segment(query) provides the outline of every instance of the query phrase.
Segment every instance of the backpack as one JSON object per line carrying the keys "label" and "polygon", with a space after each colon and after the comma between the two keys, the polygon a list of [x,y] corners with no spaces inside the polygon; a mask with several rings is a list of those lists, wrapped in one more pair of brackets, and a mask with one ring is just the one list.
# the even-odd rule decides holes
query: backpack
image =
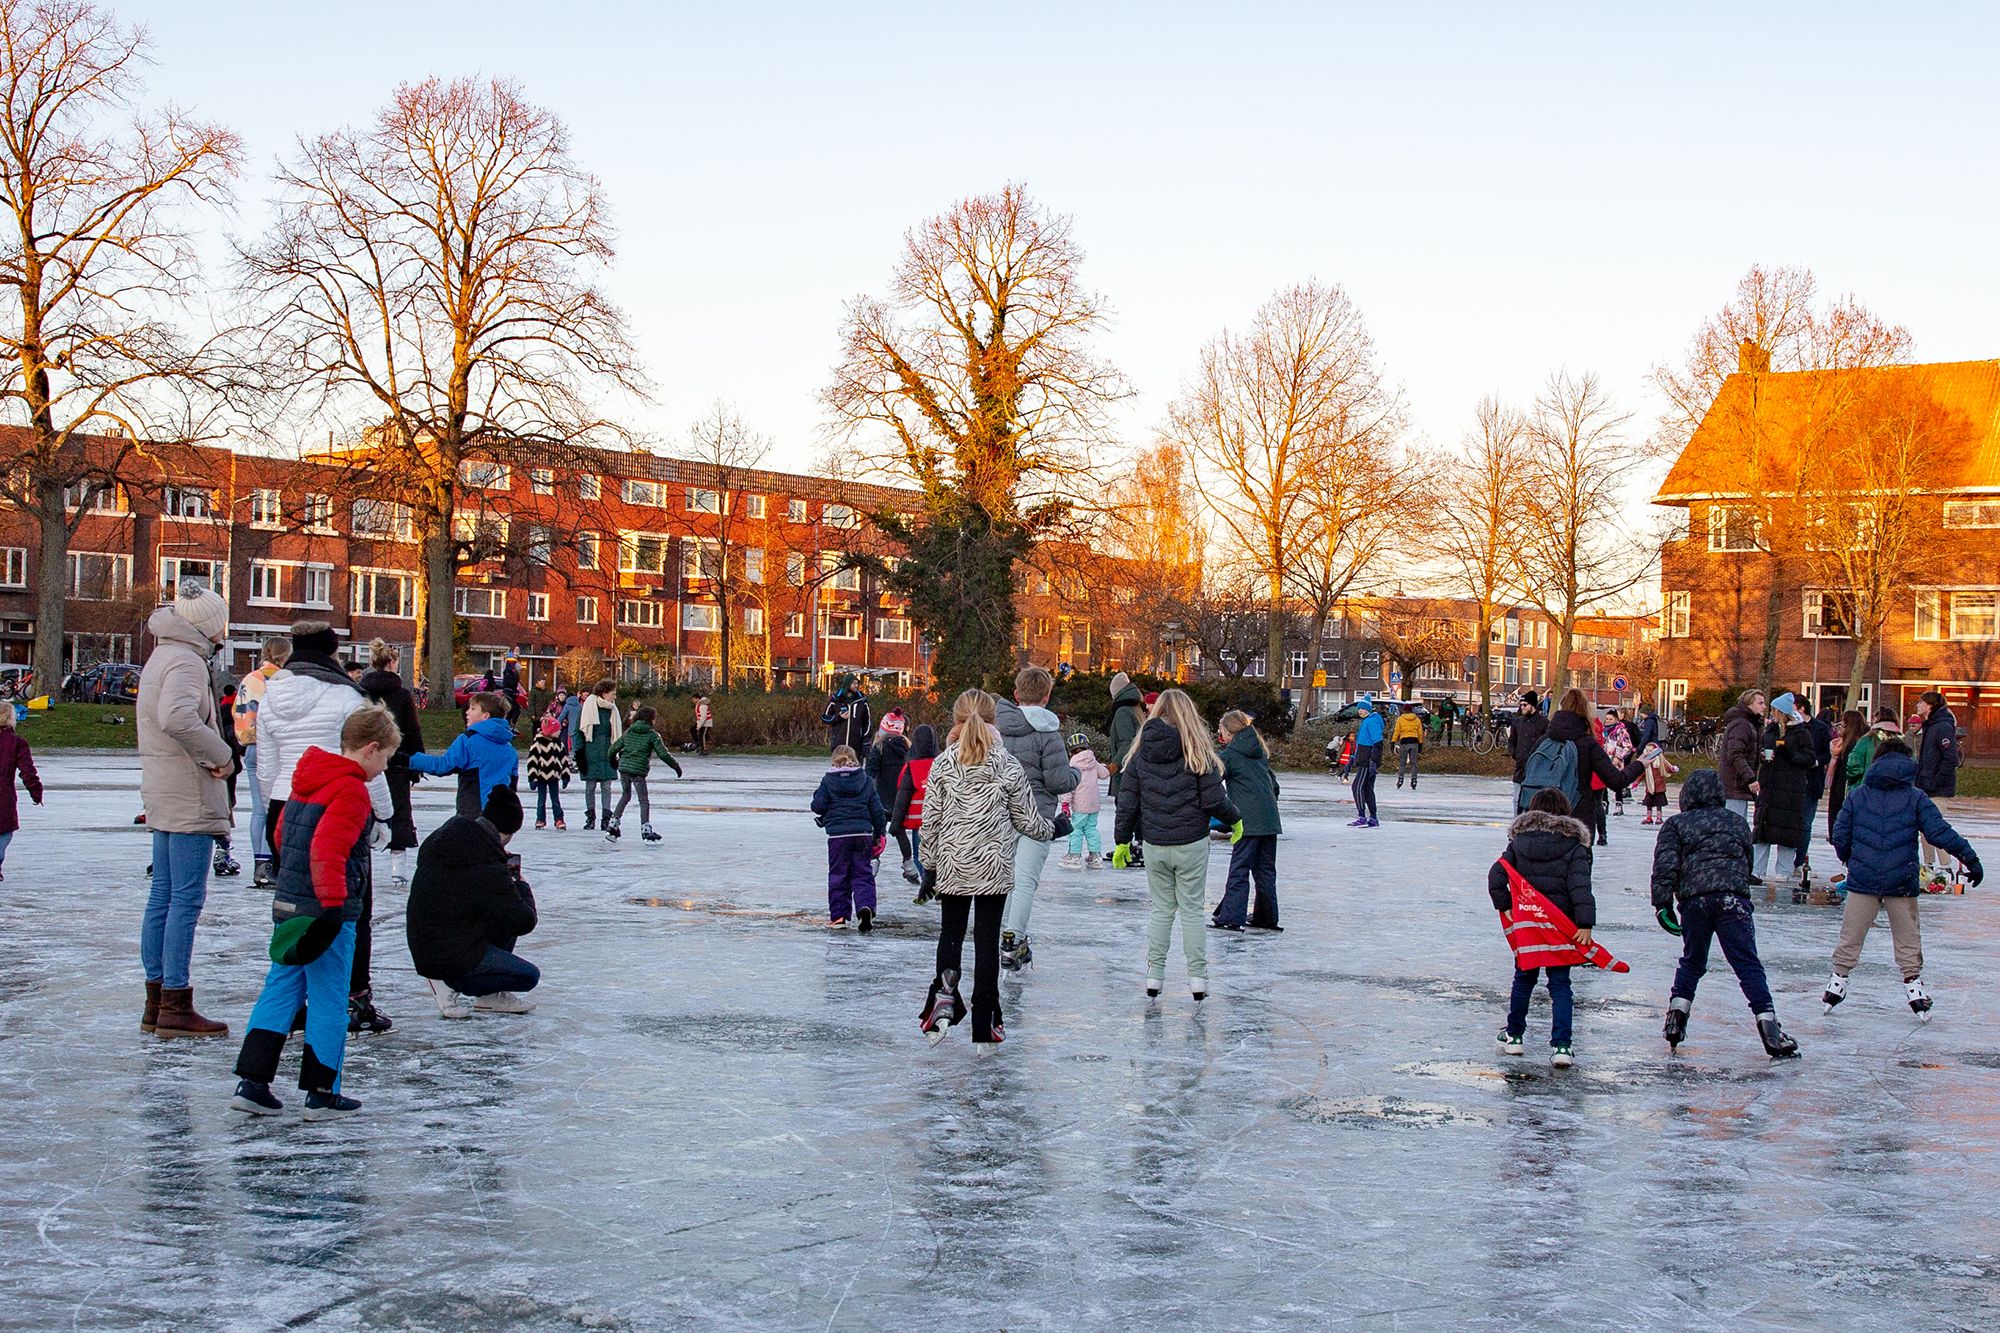
{"label": "backpack", "polygon": [[1524,767],[1523,780],[1517,801],[1517,813],[1526,811],[1535,795],[1543,789],[1558,788],[1574,808],[1580,798],[1577,746],[1572,742],[1546,738],[1532,751]]}

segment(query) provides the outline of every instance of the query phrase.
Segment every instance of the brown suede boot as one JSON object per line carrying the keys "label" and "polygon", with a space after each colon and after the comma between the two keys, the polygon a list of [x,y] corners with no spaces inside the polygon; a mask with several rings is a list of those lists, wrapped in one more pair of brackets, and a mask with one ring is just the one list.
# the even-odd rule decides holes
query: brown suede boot
{"label": "brown suede boot", "polygon": [[142,1017],[141,1028],[142,1033],[153,1033],[156,1029],[161,993],[161,982],[148,980],[145,984],[145,1000]]}
{"label": "brown suede boot", "polygon": [[160,1006],[156,1021],[155,1035],[163,1039],[181,1037],[213,1037],[227,1035],[229,1030],[226,1024],[207,1019],[195,1010],[193,1004],[193,991],[191,987],[178,989],[161,989]]}

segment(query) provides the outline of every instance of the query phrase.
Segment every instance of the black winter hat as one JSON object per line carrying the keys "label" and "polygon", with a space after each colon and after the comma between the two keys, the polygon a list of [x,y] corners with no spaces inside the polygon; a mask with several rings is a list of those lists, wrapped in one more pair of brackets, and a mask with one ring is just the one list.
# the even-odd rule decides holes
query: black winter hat
{"label": "black winter hat", "polygon": [[1532,690],[1527,690],[1522,695],[1522,702],[1531,707],[1539,707],[1539,698],[1538,693]]}
{"label": "black winter hat", "polygon": [[294,653],[311,653],[323,656],[333,656],[339,649],[339,639],[332,628],[323,628],[309,633],[292,633],[291,638]]}
{"label": "black winter hat", "polygon": [[489,795],[482,810],[482,816],[503,835],[511,836],[520,830],[524,821],[523,808],[518,796],[510,787],[496,786]]}

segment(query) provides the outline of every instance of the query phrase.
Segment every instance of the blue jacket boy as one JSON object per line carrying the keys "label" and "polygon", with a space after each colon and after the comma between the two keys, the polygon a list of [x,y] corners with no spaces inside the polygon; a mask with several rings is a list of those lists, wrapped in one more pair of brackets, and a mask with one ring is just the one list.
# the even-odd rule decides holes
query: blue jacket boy
{"label": "blue jacket boy", "polygon": [[1914,897],[1920,892],[1919,835],[1965,864],[1975,886],[1983,879],[1983,866],[1968,842],[1947,822],[1931,797],[1916,788],[1917,764],[1909,754],[1890,752],[1872,762],[1860,787],[1850,792],[1835,822],[1831,840],[1838,856],[1848,866],[1847,891],[1883,897]]}
{"label": "blue jacket boy", "polygon": [[468,728],[440,755],[421,753],[409,755],[410,770],[435,775],[458,773],[457,814],[476,818],[495,787],[516,785],[519,757],[514,745],[514,732],[503,715],[488,714],[479,701],[491,695],[475,695],[466,710]]}

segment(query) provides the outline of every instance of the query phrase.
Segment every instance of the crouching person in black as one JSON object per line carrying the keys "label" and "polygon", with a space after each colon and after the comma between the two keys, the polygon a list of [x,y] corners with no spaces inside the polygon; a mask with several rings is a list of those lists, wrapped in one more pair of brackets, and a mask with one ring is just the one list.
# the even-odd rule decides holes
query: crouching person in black
{"label": "crouching person in black", "polygon": [[429,982],[443,1018],[468,1019],[474,1008],[505,1013],[528,1013],[536,1006],[524,993],[538,985],[540,970],[512,952],[518,937],[532,932],[538,922],[535,901],[528,884],[519,876],[519,858],[507,854],[506,843],[523,825],[523,811],[518,796],[507,786],[493,788],[478,816],[454,816],[421,843],[407,906],[407,939],[417,972]]}

